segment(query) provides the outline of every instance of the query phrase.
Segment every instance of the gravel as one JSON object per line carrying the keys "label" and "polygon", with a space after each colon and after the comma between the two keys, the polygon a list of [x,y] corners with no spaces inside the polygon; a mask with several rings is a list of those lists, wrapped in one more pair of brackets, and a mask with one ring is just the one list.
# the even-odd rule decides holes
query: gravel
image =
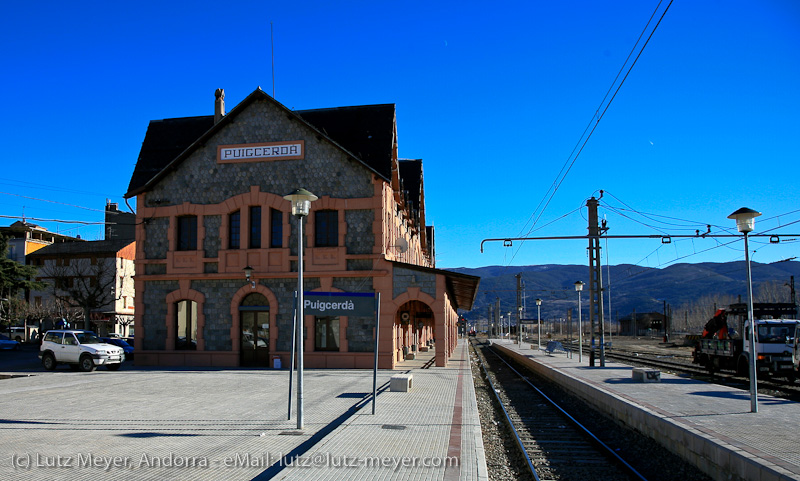
{"label": "gravel", "polygon": [[[667,450],[651,439],[618,424],[570,395],[554,384],[539,380],[537,386],[588,429],[609,446],[616,449],[617,454],[631,464],[649,481],[671,481],[677,479],[688,481],[712,481],[709,477]],[[522,480],[533,479],[527,471],[526,463],[506,425],[503,413],[499,408],[490,387],[483,377],[477,360],[473,356],[472,363],[472,370],[481,422],[488,471],[490,480]],[[528,373],[530,379],[535,379],[535,375]]]}

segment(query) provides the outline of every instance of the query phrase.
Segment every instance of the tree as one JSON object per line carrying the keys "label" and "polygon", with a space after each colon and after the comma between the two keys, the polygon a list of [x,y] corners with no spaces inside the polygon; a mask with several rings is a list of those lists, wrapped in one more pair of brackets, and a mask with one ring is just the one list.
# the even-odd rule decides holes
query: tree
{"label": "tree", "polygon": [[7,237],[0,236],[0,296],[3,300],[0,303],[0,315],[3,323],[10,323],[14,318],[14,311],[18,308],[17,304],[22,300],[16,298],[19,294],[28,290],[43,289],[45,284],[34,280],[37,272],[35,267],[21,264],[13,260],[8,258],[8,254],[9,246]]}
{"label": "tree", "polygon": [[90,317],[92,311],[108,306],[115,301],[116,269],[116,258],[74,259],[60,258],[45,266],[42,270],[42,276],[46,278],[54,298],[65,306],[82,309],[85,329],[90,329]]}
{"label": "tree", "polygon": [[788,283],[777,281],[768,281],[760,284],[754,296],[755,302],[768,302],[791,303],[795,301],[791,298],[791,292],[788,286]]}

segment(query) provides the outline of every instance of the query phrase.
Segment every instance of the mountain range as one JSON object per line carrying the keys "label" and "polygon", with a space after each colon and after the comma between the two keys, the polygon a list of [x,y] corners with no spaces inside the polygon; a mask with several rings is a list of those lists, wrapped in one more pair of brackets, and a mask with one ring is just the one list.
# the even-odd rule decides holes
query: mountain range
{"label": "mountain range", "polygon": [[[615,320],[629,315],[633,312],[663,312],[666,303],[682,319],[683,314],[675,311],[696,303],[703,299],[737,300],[739,295],[744,303],[747,299],[746,265],[744,261],[726,263],[675,264],[661,269],[625,264],[602,267],[605,319]],[[517,291],[517,274],[521,274],[525,311],[524,318],[535,319],[537,315],[535,299],[542,298],[541,319],[567,317],[568,308],[577,310],[578,297],[574,285],[577,280],[586,283],[581,295],[583,309],[587,309],[589,302],[589,266],[556,264],[528,266],[491,266],[475,268],[457,268],[449,270],[481,277],[474,308],[462,314],[470,321],[488,318],[488,305],[495,306],[499,297],[501,314],[513,313],[516,307]],[[783,261],[769,264],[751,263],[754,297],[757,302],[791,302],[793,277],[800,276],[800,261]],[[713,316],[712,306],[707,313],[698,314],[704,319]]]}

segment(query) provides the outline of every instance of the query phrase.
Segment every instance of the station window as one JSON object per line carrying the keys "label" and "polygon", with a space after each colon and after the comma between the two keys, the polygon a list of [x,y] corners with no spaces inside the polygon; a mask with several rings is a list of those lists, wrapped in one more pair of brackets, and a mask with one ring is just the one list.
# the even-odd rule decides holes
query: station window
{"label": "station window", "polygon": [[270,248],[278,248],[282,247],[283,227],[283,212],[275,209],[271,209],[270,214]]}
{"label": "station window", "polygon": [[250,233],[249,240],[249,248],[261,248],[261,206],[251,206],[249,210]]}
{"label": "station window", "polygon": [[181,300],[176,303],[176,333],[177,337],[176,342],[176,349],[181,350],[195,350],[197,337],[197,303],[190,300]]}
{"label": "station window", "polygon": [[338,211],[334,210],[323,210],[315,212],[315,247],[334,247],[338,245]]}
{"label": "station window", "polygon": [[197,216],[182,216],[177,218],[177,250],[182,251],[197,250]]}
{"label": "station window", "polygon": [[235,211],[229,215],[229,249],[240,249],[240,236],[241,218],[240,211]]}
{"label": "station window", "polygon": [[315,317],[315,351],[339,351],[339,329],[340,323],[338,317]]}

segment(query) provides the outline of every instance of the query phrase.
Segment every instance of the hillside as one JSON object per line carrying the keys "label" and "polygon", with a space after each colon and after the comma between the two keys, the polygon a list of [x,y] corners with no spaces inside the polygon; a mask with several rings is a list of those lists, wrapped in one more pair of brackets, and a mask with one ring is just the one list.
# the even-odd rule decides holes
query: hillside
{"label": "hillside", "polygon": [[[634,309],[638,312],[663,312],[664,301],[672,307],[675,316],[683,318],[684,314],[675,310],[708,296],[741,296],[743,301],[747,299],[745,261],[729,263],[677,264],[661,269],[629,265],[603,266],[603,285],[611,294],[611,316],[608,309],[608,292],[604,294],[606,318],[616,319],[630,314]],[[489,306],[500,299],[501,313],[513,312],[516,305],[516,275],[522,273],[527,318],[536,318],[536,298],[542,298],[541,314],[543,319],[566,317],[568,308],[577,308],[577,295],[573,284],[579,280],[587,283],[582,294],[583,310],[588,308],[589,266],[569,265],[540,265],[536,266],[461,268],[450,270],[481,277],[478,293],[473,310],[464,314],[468,320],[486,319]],[[767,301],[790,302],[790,289],[788,285],[792,276],[800,277],[800,262],[792,261],[769,264],[752,263],[753,283],[757,301],[760,289],[765,284],[771,284],[774,299],[763,299]],[[705,311],[700,316],[707,317]]]}

